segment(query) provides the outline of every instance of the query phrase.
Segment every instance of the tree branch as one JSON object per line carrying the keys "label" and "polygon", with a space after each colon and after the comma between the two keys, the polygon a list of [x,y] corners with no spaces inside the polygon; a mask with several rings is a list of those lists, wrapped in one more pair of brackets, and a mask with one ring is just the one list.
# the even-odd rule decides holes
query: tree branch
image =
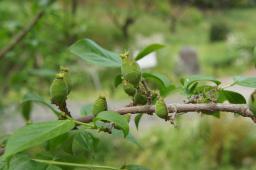
{"label": "tree branch", "polygon": [[[248,117],[251,118],[256,124],[256,118],[253,114],[249,109],[246,104],[219,104],[212,103],[208,104],[169,104],[168,107],[169,113],[177,113],[177,115],[180,115],[189,112],[211,112],[220,111],[237,113],[244,117]],[[140,113],[151,114],[155,112],[155,106],[153,105],[145,105],[141,106],[138,106],[126,107],[112,110],[119,113],[122,115],[125,114],[130,113],[134,114],[135,113]],[[76,119],[79,121],[86,123],[88,123],[92,121],[94,117],[93,115],[90,115]]]}
{"label": "tree branch", "polygon": [[6,46],[0,50],[0,59],[1,59],[10,51],[20,42],[21,42],[21,41],[36,24],[44,14],[45,12],[45,8],[41,10],[40,10],[28,25],[26,26],[19,32],[15,35],[14,36]]}
{"label": "tree branch", "polygon": [[[244,117],[248,117],[252,119],[255,124],[256,122],[256,116],[251,112],[246,104],[221,104],[211,103],[209,104],[169,104],[168,107],[169,113],[174,113],[177,115],[181,115],[190,112],[210,112],[221,111],[228,112],[237,113]],[[117,109],[112,110],[119,113],[122,115],[130,113],[133,114],[138,113],[142,113],[152,115],[155,111],[155,106],[153,105],[145,105],[141,106],[137,106],[125,107]],[[94,117],[93,115],[87,115],[89,116],[81,117],[76,120],[82,122],[87,123],[92,122]],[[0,148],[0,154],[1,156],[4,152],[4,148]]]}

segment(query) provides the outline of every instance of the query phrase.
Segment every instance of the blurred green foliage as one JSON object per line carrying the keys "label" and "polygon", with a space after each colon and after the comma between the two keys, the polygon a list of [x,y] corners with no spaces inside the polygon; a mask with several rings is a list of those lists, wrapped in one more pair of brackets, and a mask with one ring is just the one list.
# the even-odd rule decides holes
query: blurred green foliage
{"label": "blurred green foliage", "polygon": [[[180,4],[166,0],[148,1],[144,0],[136,1],[130,1],[126,0],[121,2],[117,1],[100,2],[91,0],[87,1],[77,1],[77,5],[73,6],[72,1],[64,0],[59,0],[48,7],[44,16],[32,30],[14,50],[10,51],[0,63],[0,76],[1,88],[0,94],[8,97],[0,103],[4,105],[16,100],[28,91],[35,91],[43,95],[48,96],[48,89],[50,82],[60,65],[68,66],[72,74],[73,87],[78,93],[72,95],[77,98],[81,98],[80,90],[89,92],[83,94],[82,98],[86,98],[92,94],[88,91],[105,91],[109,89],[113,90],[112,75],[116,74],[118,70],[101,68],[88,65],[68,52],[67,48],[76,41],[83,38],[91,38],[104,47],[115,52],[120,52],[125,48],[133,50],[137,50],[146,45],[159,42],[167,45],[166,48],[162,49],[157,52],[158,65],[150,70],[165,74],[175,81],[179,79],[173,72],[176,60],[180,50],[184,46],[190,46],[195,48],[198,54],[201,68],[203,74],[214,74],[218,76],[231,75],[237,74],[242,72],[253,66],[253,62],[252,53],[255,46],[256,35],[254,25],[255,21],[255,7],[247,4],[253,4],[252,1],[236,1],[238,5],[226,10],[211,8],[203,9],[194,4]],[[45,0],[20,2],[13,0],[2,0],[0,3],[0,35],[1,39],[0,44],[0,48],[4,47],[15,34],[25,26],[42,7]],[[209,41],[209,33],[212,23],[220,18],[231,28],[226,41],[211,43]],[[135,21],[128,28],[128,38],[124,38],[123,28],[126,22],[129,18]],[[176,33],[171,32],[170,27],[171,24],[170,17],[176,17]],[[122,97],[117,90],[116,97]],[[195,1],[195,3],[203,4],[203,1]]]}
{"label": "blurred green foliage", "polygon": [[210,28],[210,31],[209,38],[211,42],[220,41],[222,41],[226,39],[229,32],[229,29],[227,25],[224,22],[218,21],[214,23],[213,22]]}
{"label": "blurred green foliage", "polygon": [[[173,73],[176,59],[180,50],[185,44],[193,47],[197,50],[203,74],[213,74],[217,76],[232,75],[240,73],[252,66],[253,60],[252,53],[255,46],[256,35],[254,25],[255,21],[255,8],[237,8],[226,10],[202,10],[195,7],[197,6],[185,6],[179,9],[180,13],[174,13],[177,17],[177,30],[174,34],[170,32],[170,12],[177,8],[175,3],[170,5],[168,1],[163,0],[150,2],[146,1],[124,1],[121,3],[114,1],[100,3],[96,1],[80,1],[75,12],[73,11],[71,1],[64,0],[62,1],[57,1],[48,8],[45,15],[25,38],[14,50],[10,51],[0,63],[0,96],[8,96],[0,102],[1,113],[8,104],[14,105],[21,96],[29,91],[35,91],[42,95],[48,96],[48,89],[50,82],[60,65],[66,65],[71,68],[73,88],[77,89],[78,94],[73,94],[72,98],[87,98],[94,94],[95,89],[102,92],[110,89],[111,97],[124,98],[125,96],[120,93],[120,88],[114,91],[113,83],[110,75],[115,75],[118,71],[114,69],[97,68],[88,65],[72,55],[66,50],[73,42],[84,37],[89,37],[95,40],[101,45],[113,51],[119,52],[125,47],[134,50],[140,49],[145,40],[151,43],[159,38],[167,47],[157,52],[158,65],[151,70],[165,74],[174,81],[180,79]],[[1,20],[0,29],[0,47],[4,47],[14,35],[26,25],[31,19],[42,7],[44,1],[34,1],[18,2],[14,0],[0,1],[0,16]],[[219,18],[230,27],[230,32],[226,41],[211,43],[208,42],[209,33],[212,23],[216,22]],[[129,27],[129,39],[125,39],[120,28],[120,23],[122,25],[127,17],[131,17],[135,18],[135,22]],[[80,94],[81,90],[86,92]],[[132,9],[133,13],[129,13]]]}
{"label": "blurred green foliage", "polygon": [[[173,169],[178,170],[189,169],[193,170],[200,169],[243,170],[252,170],[256,168],[256,145],[255,126],[246,120],[238,119],[231,119],[223,114],[221,119],[217,119],[207,116],[203,117],[201,121],[191,121],[190,118],[183,118],[178,124],[177,128],[172,127],[166,128],[159,126],[154,126],[148,133],[144,133],[140,137],[138,141],[142,144],[143,148],[139,149],[137,146],[129,144],[121,140],[114,140],[114,142],[107,138],[99,143],[97,152],[109,153],[107,156],[102,154],[97,161],[104,162],[110,162],[115,161],[119,162],[124,161],[128,162],[132,160],[139,164],[144,165],[152,169],[156,169],[169,170]],[[118,151],[114,149],[118,147]]]}

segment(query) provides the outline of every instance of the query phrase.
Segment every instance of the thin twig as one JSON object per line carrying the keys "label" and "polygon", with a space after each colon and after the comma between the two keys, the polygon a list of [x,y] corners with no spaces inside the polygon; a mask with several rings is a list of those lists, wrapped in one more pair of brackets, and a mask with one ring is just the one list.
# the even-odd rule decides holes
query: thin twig
{"label": "thin twig", "polygon": [[[228,112],[237,113],[244,117],[248,117],[251,118],[256,124],[256,118],[253,114],[249,109],[246,104],[220,104],[211,103],[207,104],[169,104],[168,107],[169,113],[173,113],[176,112],[176,115],[180,115],[189,112],[210,112],[221,111]],[[129,113],[142,113],[151,114],[155,112],[155,106],[153,105],[144,105],[142,106],[138,106],[126,107],[113,110],[114,111],[119,113],[122,115]],[[77,119],[79,121],[83,122],[88,123],[92,121],[94,117],[93,115],[89,115],[89,116],[82,117]]]}
{"label": "thin twig", "polygon": [[45,12],[45,8],[41,10],[40,10],[36,15],[31,21],[28,25],[27,25],[19,32],[15,35],[14,36],[7,45],[0,50],[0,59],[4,58],[4,56],[16,46],[32,29],[44,14]]}

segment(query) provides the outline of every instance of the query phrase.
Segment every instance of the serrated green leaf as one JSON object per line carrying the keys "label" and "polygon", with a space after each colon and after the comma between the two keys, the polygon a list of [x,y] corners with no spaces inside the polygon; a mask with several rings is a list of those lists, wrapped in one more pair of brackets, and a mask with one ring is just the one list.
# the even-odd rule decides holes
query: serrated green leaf
{"label": "serrated green leaf", "polygon": [[136,115],[134,120],[137,131],[139,128],[139,123],[143,115],[144,114],[138,114]]}
{"label": "serrated green leaf", "polygon": [[84,60],[92,64],[108,67],[120,67],[121,65],[121,60],[118,54],[107,50],[103,48],[93,41],[89,39],[82,39],[84,40],[80,40],[75,43],[70,47],[70,51],[74,54],[78,56]]}
{"label": "serrated green leaf", "polygon": [[124,134],[124,136],[127,136],[129,132],[129,125],[126,118],[118,113],[117,112],[109,111],[102,111],[104,112],[100,112],[94,119],[94,122],[101,120],[108,121],[112,122],[120,128],[121,128]]}
{"label": "serrated green leaf", "polygon": [[225,96],[225,99],[231,103],[236,104],[244,104],[246,103],[246,99],[243,97],[245,96],[243,96],[237,92],[226,90],[221,90],[220,93]]}
{"label": "serrated green leaf", "polygon": [[83,105],[80,110],[80,114],[83,115],[89,115],[94,114],[92,112],[93,108],[93,104],[85,104],[87,105]]}
{"label": "serrated green leaf", "polygon": [[117,87],[122,83],[122,75],[120,74],[116,76],[114,82],[114,86]]}
{"label": "serrated green leaf", "polygon": [[14,134],[9,137],[6,145],[6,149],[4,155],[5,159],[6,158],[15,154],[19,152],[23,151],[27,149],[41,144],[60,135],[65,133],[74,128],[75,124],[73,121],[69,120],[57,120],[59,121],[46,122],[30,124],[22,128],[21,128],[14,132]]}
{"label": "serrated green leaf", "polygon": [[249,77],[238,76],[234,77],[234,84],[235,84],[246,87],[256,88],[256,77]]}
{"label": "serrated green leaf", "polygon": [[136,55],[135,59],[136,61],[139,60],[147,55],[152,52],[162,48],[165,46],[161,44],[152,44],[150,45],[149,45],[142,50]]}
{"label": "serrated green leaf", "polygon": [[60,112],[53,107],[50,103],[46,102],[43,98],[36,94],[32,93],[27,93],[24,97],[21,103],[28,102],[28,101],[40,103],[46,106],[51,110],[58,116],[61,115],[61,112]]}

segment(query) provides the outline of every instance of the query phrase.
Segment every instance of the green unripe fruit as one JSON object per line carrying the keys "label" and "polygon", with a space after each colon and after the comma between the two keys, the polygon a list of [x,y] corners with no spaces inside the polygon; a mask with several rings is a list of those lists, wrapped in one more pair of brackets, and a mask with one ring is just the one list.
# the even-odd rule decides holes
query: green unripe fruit
{"label": "green unripe fruit", "polygon": [[92,111],[94,115],[96,115],[101,112],[103,111],[107,111],[107,102],[105,97],[103,96],[99,96],[96,100],[93,106],[93,110]]}
{"label": "green unripe fruit", "polygon": [[134,96],[136,92],[136,88],[133,86],[134,85],[125,80],[123,80],[123,84],[122,82],[123,86],[123,88],[126,93],[130,96]]}
{"label": "green unripe fruit", "polygon": [[135,95],[134,98],[134,104],[139,105],[145,105],[147,102],[147,96],[139,90],[137,90]]}
{"label": "green unripe fruit", "polygon": [[53,81],[50,87],[50,94],[52,103],[57,105],[58,106],[62,106],[65,102],[67,98],[68,92],[68,88],[66,82],[64,80],[64,75],[60,73],[58,74],[57,74],[55,79]]}
{"label": "green unripe fruit", "polygon": [[63,74],[63,78],[66,83],[68,87],[68,93],[70,93],[71,89],[71,82],[70,78],[69,69],[65,67],[61,66],[60,69],[60,73]]}
{"label": "green unripe fruit", "polygon": [[160,97],[156,102],[155,107],[155,112],[157,116],[163,119],[167,119],[168,113],[168,109],[165,102],[164,103],[164,99]]}
{"label": "green unripe fruit", "polygon": [[128,82],[132,84],[136,87],[138,86],[141,79],[141,70],[139,66],[135,61],[131,60],[128,58],[128,54],[125,54],[121,55],[122,60],[121,71],[122,74],[124,79],[128,81]]}
{"label": "green unripe fruit", "polygon": [[250,95],[249,102],[249,109],[254,113],[252,114],[256,115],[256,90]]}
{"label": "green unripe fruit", "polygon": [[[121,116],[125,116],[124,117],[127,121],[129,123],[131,118],[131,114],[129,113]],[[114,128],[120,130],[122,130],[122,127],[121,127],[116,124],[114,124]]]}

